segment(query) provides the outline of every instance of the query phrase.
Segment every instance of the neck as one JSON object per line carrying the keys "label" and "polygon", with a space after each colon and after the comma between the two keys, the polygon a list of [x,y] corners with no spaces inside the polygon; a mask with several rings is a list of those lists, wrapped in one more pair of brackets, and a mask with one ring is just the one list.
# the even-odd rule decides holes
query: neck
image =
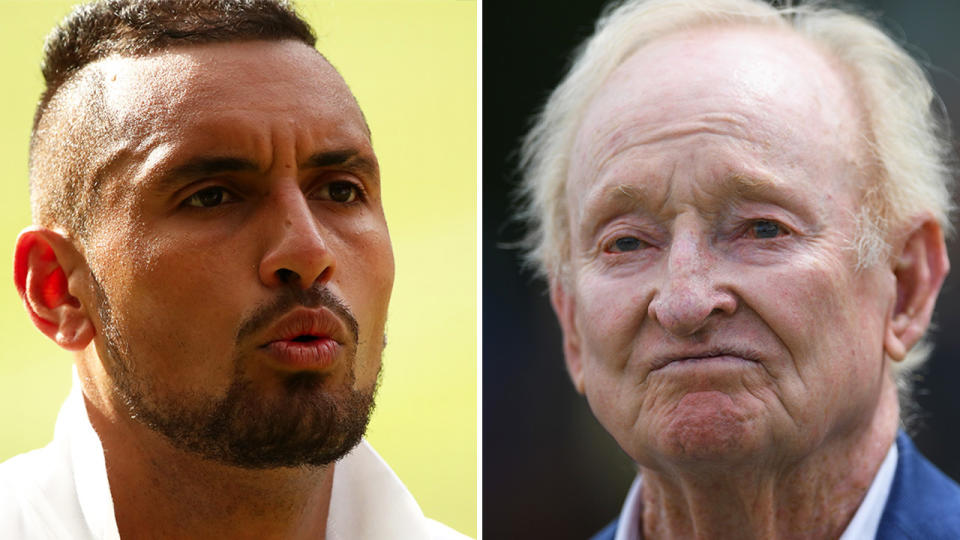
{"label": "neck", "polygon": [[643,478],[643,533],[647,539],[678,538],[740,538],[745,539],[838,538],[857,511],[896,435],[898,412],[895,389],[892,384],[882,392],[876,415],[864,426],[850,433],[829,438],[797,463],[782,463],[775,459],[767,464],[701,467],[694,470],[657,470],[640,467]]}
{"label": "neck", "polygon": [[105,414],[87,400],[87,412],[103,446],[107,472],[118,529],[122,538],[290,538],[324,538],[333,482],[334,466],[305,468],[286,468],[251,470],[220,464],[175,448],[160,435],[134,421]]}

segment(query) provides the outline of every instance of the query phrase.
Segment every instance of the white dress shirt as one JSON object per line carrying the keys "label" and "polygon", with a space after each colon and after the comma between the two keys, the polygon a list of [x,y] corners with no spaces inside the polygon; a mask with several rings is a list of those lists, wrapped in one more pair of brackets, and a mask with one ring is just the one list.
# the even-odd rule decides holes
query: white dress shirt
{"label": "white dress shirt", "polygon": [[[838,540],[868,540],[876,537],[879,525],[894,478],[898,456],[895,442],[890,448],[854,516]],[[630,488],[619,518],[615,540],[642,540],[642,531],[640,527],[643,509],[641,494],[642,479],[639,473]]]}
{"label": "white dress shirt", "polygon": [[[53,440],[47,447],[14,457],[0,465],[0,530],[4,539],[120,540],[106,472],[102,445],[87,416],[80,386],[75,375],[73,387],[58,416]],[[425,517],[412,496],[396,475],[365,440],[336,464],[326,534],[327,540],[368,540],[405,539],[460,540],[467,537],[440,523]]]}

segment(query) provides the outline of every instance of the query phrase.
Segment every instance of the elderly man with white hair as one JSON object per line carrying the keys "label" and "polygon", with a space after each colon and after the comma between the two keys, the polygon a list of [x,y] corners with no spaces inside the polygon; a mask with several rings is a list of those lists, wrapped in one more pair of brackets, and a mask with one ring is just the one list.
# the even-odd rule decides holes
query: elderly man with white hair
{"label": "elderly man with white hair", "polygon": [[923,337],[949,265],[943,235],[950,230],[950,142],[931,87],[917,63],[868,19],[824,5],[777,8],[757,0],[635,0],[608,9],[537,118],[523,148],[525,211],[530,259],[548,281],[570,376],[602,424],[640,469],[619,516],[598,538],[960,538],[960,488],[920,455],[899,427],[898,378],[924,358]]}

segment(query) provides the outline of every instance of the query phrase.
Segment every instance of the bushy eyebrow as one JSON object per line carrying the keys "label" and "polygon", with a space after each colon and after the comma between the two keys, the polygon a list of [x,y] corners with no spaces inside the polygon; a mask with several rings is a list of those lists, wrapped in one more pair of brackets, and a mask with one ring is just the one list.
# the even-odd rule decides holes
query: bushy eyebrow
{"label": "bushy eyebrow", "polygon": [[642,208],[650,210],[651,202],[650,188],[641,184],[623,184],[619,183],[604,187],[599,192],[589,193],[586,198],[581,217],[590,220],[596,219],[612,213],[632,212]]}
{"label": "bushy eyebrow", "polygon": [[373,177],[377,175],[378,169],[376,162],[357,151],[352,149],[346,150],[336,150],[319,152],[312,155],[300,165],[301,169],[335,167],[340,167]]}
{"label": "bushy eyebrow", "polygon": [[[157,183],[161,186],[169,186],[178,183],[184,179],[198,178],[228,173],[245,172],[255,172],[260,170],[260,166],[252,160],[241,158],[222,156],[198,156],[167,171],[159,178]],[[319,152],[312,155],[298,166],[302,169],[322,168],[340,166],[371,176],[376,176],[378,169],[374,161],[362,155],[357,150],[335,150]]]}
{"label": "bushy eyebrow", "polygon": [[[614,216],[641,210],[652,216],[657,214],[670,197],[672,186],[668,185],[666,192],[640,183],[614,183],[587,194],[580,225],[586,228],[590,235],[595,234],[597,229]],[[764,202],[777,205],[807,218],[812,217],[816,210],[805,205],[788,183],[779,178],[738,174],[730,174],[711,190],[711,199],[717,203],[712,211],[722,214],[733,211],[739,202],[748,201]]]}
{"label": "bushy eyebrow", "polygon": [[[785,182],[777,179],[734,174],[724,179],[716,193],[719,200],[767,200],[786,203],[796,198]],[[623,184],[608,185],[599,193],[588,196],[587,208],[591,209],[612,207],[616,209],[629,210],[661,205],[665,200],[652,201],[653,194],[648,186],[641,184]],[[659,199],[664,199],[663,194],[657,194]]]}
{"label": "bushy eyebrow", "polygon": [[173,183],[180,179],[187,178],[195,178],[233,172],[251,172],[259,170],[257,164],[250,160],[230,157],[196,157],[166,172],[159,180],[159,184],[166,185]]}
{"label": "bushy eyebrow", "polygon": [[756,177],[741,175],[732,175],[723,184],[723,194],[730,198],[753,200],[770,200],[786,202],[795,198],[793,191],[788,188],[787,183],[779,179],[764,177]]}

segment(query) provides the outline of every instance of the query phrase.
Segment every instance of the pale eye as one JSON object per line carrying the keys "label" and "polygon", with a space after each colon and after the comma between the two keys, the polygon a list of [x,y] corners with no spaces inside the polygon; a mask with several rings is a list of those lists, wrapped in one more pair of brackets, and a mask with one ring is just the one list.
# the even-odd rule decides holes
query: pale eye
{"label": "pale eye", "polygon": [[768,220],[757,220],[752,223],[751,227],[751,231],[754,236],[759,239],[768,239],[775,238],[786,233],[786,230],[776,222]]}
{"label": "pale eye", "polygon": [[340,203],[351,203],[358,199],[360,195],[360,188],[352,182],[346,181],[336,181],[330,183],[325,186],[326,196],[332,201]]}
{"label": "pale eye", "polygon": [[614,241],[611,247],[611,251],[618,252],[629,252],[641,249],[647,244],[641,240],[634,237],[620,237]]}
{"label": "pale eye", "polygon": [[232,200],[232,196],[225,188],[217,186],[213,186],[200,190],[192,195],[184,201],[183,205],[199,208],[210,208],[215,207]]}

